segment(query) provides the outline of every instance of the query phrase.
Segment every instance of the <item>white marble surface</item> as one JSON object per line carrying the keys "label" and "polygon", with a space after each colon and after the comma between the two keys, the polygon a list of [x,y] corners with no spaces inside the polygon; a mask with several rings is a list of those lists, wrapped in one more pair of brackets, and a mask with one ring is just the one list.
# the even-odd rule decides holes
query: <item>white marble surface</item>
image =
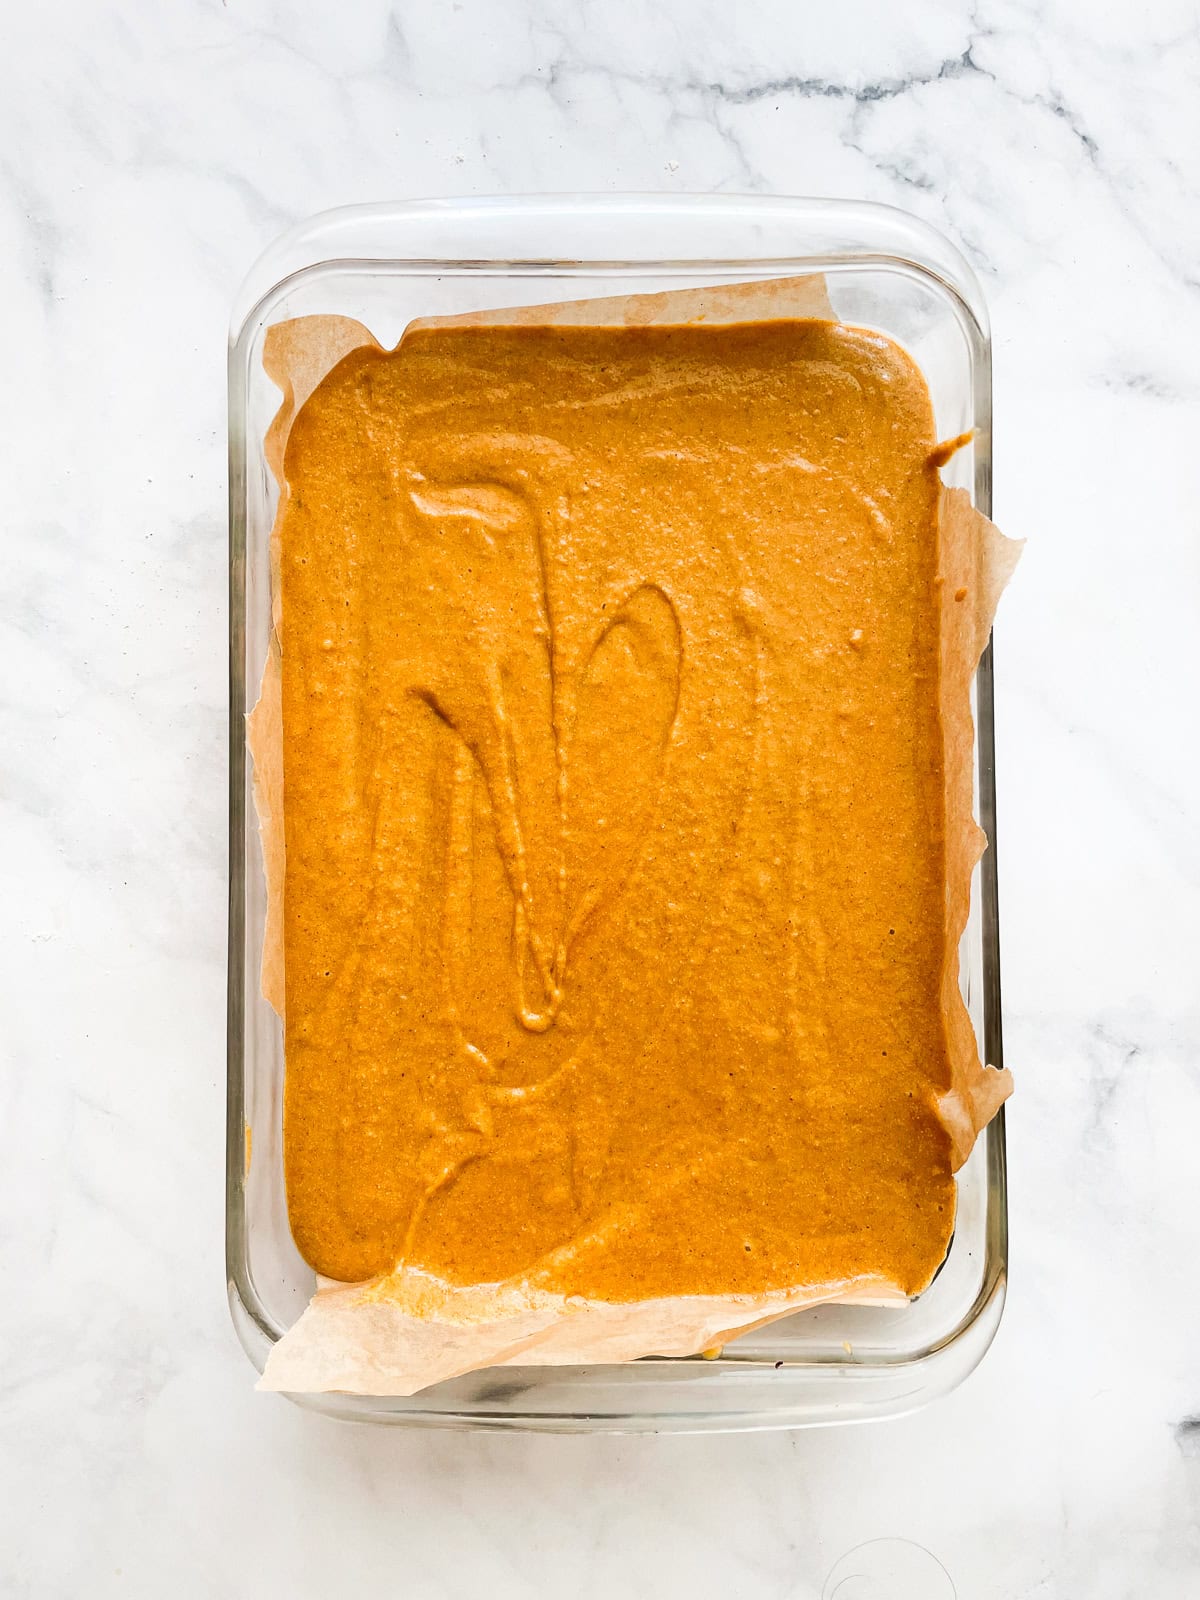
{"label": "white marble surface", "polygon": [[[0,422],[5,567],[0,703],[4,893],[3,1123],[0,1127],[0,1594],[24,1596],[528,1596],[822,1597],[839,1557],[868,1540],[903,1537],[933,1552],[945,1569],[904,1590],[846,1581],[837,1598],[1177,1600],[1200,1593],[1200,1092],[1197,630],[1200,625],[1200,39],[1193,0],[1097,6],[1086,0],[915,0],[914,4],[598,0],[338,0],[47,0],[5,7],[0,55],[0,296],[5,307]],[[256,1393],[223,1297],[225,671],[224,346],[227,306],[251,258],[288,223],[330,205],[375,198],[576,188],[752,190],[862,196],[904,204],[957,236],[982,272],[996,327],[996,519],[1031,544],[997,631],[1007,1049],[1020,1086],[1010,1116],[1013,1281],[1005,1325],[981,1370],[949,1401],[898,1424],[788,1436],[604,1439],[422,1435],[339,1427]]]}

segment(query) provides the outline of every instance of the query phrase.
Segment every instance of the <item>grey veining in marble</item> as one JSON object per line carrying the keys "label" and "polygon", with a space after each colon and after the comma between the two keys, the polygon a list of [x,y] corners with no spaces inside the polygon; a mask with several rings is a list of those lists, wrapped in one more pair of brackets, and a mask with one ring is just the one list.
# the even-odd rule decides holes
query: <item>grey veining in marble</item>
{"label": "grey veining in marble", "polygon": [[[688,1595],[856,1600],[893,1594],[858,1548],[896,1539],[920,1600],[1183,1600],[1200,1592],[1200,835],[1196,641],[1200,624],[1200,31],[1194,0],[1095,5],[1084,0],[856,0],[828,7],[707,0],[402,0],[48,0],[5,8],[0,54],[0,477],[5,535],[0,733],[4,930],[0,1169],[0,1594],[19,1596],[365,1596]],[[958,238],[983,276],[996,332],[996,520],[1031,543],[997,631],[999,837],[1008,1057],[1019,1083],[1010,1118],[1013,1283],[1003,1329],[978,1374],[937,1408],[887,1426],[786,1436],[618,1440],[406,1435],[337,1427],[254,1392],[223,1303],[225,667],[224,346],[228,305],[249,262],[286,225],[318,209],[371,198],[572,189],[728,190],[865,196],[906,206]]]}

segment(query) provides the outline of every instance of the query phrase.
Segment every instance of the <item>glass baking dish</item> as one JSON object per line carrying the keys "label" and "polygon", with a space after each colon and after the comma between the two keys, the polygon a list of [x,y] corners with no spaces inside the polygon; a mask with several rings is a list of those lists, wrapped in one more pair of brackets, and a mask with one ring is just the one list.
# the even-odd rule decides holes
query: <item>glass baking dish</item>
{"label": "glass baking dish", "polygon": [[[930,227],[895,209],[846,201],[725,196],[531,196],[376,205],[326,212],[285,235],[260,258],[239,294],[233,315],[229,359],[230,525],[230,867],[228,1025],[227,1279],[233,1324],[256,1368],[306,1305],[315,1279],[291,1241],[282,1168],[283,1030],[258,988],[266,897],[244,737],[244,714],[257,696],[270,626],[268,542],[277,493],[263,455],[263,438],[281,397],[261,368],[262,340],[270,323],[315,312],[357,317],[388,347],[413,317],[822,271],[838,318],[884,332],[910,350],[930,386],[940,438],[975,432],[944,473],[990,511],[991,375],[987,317],[978,282],[958,251]],[[908,1411],[956,1385],[984,1355],[1000,1319],[1008,1270],[1004,1112],[982,1134],[960,1175],[956,1231],[946,1260],[931,1288],[901,1309],[830,1305],[805,1311],[732,1342],[717,1359],[662,1359],[587,1368],[505,1367],[474,1373],[411,1397],[295,1396],[301,1404],[342,1418],[394,1423],[548,1430],[717,1430],[791,1427],[861,1420]],[[991,845],[976,876],[962,952],[962,985],[985,1061],[1002,1065],[996,878],[991,647],[976,680],[977,806]]]}

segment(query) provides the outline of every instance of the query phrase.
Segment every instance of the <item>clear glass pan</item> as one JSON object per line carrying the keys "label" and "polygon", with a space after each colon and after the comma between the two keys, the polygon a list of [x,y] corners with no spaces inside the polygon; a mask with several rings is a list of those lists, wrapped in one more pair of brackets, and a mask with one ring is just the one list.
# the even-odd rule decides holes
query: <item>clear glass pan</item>
{"label": "clear glass pan", "polygon": [[[885,332],[908,348],[927,378],[941,438],[975,429],[973,445],[956,455],[945,474],[990,510],[991,366],[986,313],[976,278],[954,247],[926,225],[891,208],[841,201],[724,196],[564,196],[426,202],[351,208],[319,215],[282,238],[260,259],[240,292],[233,315],[229,362],[230,520],[230,895],[228,1005],[227,1278],[234,1325],[255,1367],[307,1303],[315,1280],[291,1241],[282,1182],[282,1027],[258,991],[266,899],[242,720],[261,678],[270,618],[268,543],[276,496],[261,445],[280,398],[260,364],[264,331],[274,321],[317,312],[358,317],[389,347],[415,316],[822,271],[839,318]],[[343,1418],[396,1423],[552,1430],[709,1430],[789,1427],[861,1420],[910,1410],[958,1384],[982,1357],[1000,1321],[1007,1272],[1007,1215],[1003,1113],[982,1135],[959,1177],[958,1226],[946,1261],[931,1288],[903,1309],[827,1306],[800,1313],[734,1342],[715,1360],[658,1360],[583,1368],[501,1368],[470,1375],[409,1398],[295,1397],[303,1404]],[[986,1061],[1002,1062],[996,884],[991,648],[976,679],[977,812],[992,844],[977,875],[962,953],[962,985]]]}

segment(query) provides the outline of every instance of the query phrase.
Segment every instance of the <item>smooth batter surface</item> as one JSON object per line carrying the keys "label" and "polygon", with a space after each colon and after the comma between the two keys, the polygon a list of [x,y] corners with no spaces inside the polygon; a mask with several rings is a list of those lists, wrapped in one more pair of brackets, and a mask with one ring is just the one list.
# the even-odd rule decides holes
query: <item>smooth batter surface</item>
{"label": "smooth batter surface", "polygon": [[912,361],[886,338],[828,323],[800,321],[712,328],[461,328],[412,333],[397,353],[358,350],[334,369],[299,412],[288,441],[281,560],[285,828],[286,1166],[291,1225],[302,1254],[324,1275],[356,1281],[408,1262],[462,1284],[523,1276],[545,1288],[600,1299],[765,1290],[877,1272],[916,1292],[942,1260],[954,1218],[948,1142],[933,1103],[950,1078],[938,990],[943,964],[943,773],[938,709],[937,475],[930,398]]}

